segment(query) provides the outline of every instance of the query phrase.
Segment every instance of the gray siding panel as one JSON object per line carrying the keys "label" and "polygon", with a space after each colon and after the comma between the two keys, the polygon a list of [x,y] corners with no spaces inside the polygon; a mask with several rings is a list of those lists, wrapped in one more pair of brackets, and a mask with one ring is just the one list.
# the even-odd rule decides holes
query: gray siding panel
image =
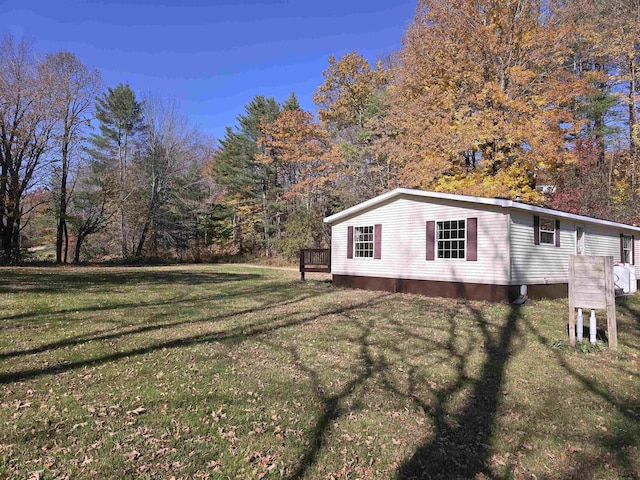
{"label": "gray siding panel", "polygon": [[[568,256],[576,253],[576,225],[582,225],[585,230],[585,255],[612,255],[615,263],[620,261],[620,232],[631,235],[635,232],[584,222],[576,222],[565,219],[560,219],[560,247],[534,244],[533,215],[526,212],[511,211],[511,272],[512,284],[533,284],[564,283],[568,282]],[[637,275],[640,270],[636,267]]]}

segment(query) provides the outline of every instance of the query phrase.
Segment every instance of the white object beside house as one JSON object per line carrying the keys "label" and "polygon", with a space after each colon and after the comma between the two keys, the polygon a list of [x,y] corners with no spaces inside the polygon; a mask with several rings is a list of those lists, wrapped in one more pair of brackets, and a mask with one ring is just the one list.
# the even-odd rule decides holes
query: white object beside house
{"label": "white object beside house", "polygon": [[625,269],[629,272],[630,279],[629,282],[630,290],[629,288],[629,293],[634,294],[637,290],[637,284],[638,284],[636,272],[636,266],[632,264],[624,264]]}
{"label": "white object beside house", "polygon": [[617,263],[614,266],[614,281],[616,289],[622,289],[623,293],[628,294],[630,293],[631,287],[630,283],[631,283],[630,271],[625,266],[625,264]]}
{"label": "white object beside house", "polygon": [[332,228],[331,261],[334,284],[338,286],[497,301],[514,300],[524,291],[531,298],[554,298],[567,296],[568,270],[568,256],[572,254],[611,255],[622,263],[629,264],[636,278],[639,274],[634,257],[640,232],[639,227],[529,205],[510,200],[467,196],[406,189],[396,189],[323,219]]}

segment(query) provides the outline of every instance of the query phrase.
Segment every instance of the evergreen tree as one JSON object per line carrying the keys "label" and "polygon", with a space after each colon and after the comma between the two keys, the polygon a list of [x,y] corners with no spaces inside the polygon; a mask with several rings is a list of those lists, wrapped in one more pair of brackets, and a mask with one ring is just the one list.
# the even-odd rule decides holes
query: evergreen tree
{"label": "evergreen tree", "polygon": [[277,196],[279,185],[276,170],[266,156],[265,147],[260,143],[265,125],[275,121],[282,107],[273,99],[258,95],[245,106],[245,114],[238,116],[238,125],[236,129],[227,128],[224,139],[220,141],[220,148],[216,155],[213,169],[216,181],[226,189],[228,195],[234,197],[236,206],[235,211],[237,216],[244,219],[246,223],[260,226],[262,244],[266,255],[271,256],[272,243],[271,238],[278,225],[279,213],[277,203]]}
{"label": "evergreen tree", "polygon": [[99,134],[94,134],[90,140],[94,148],[87,150],[96,160],[111,165],[110,173],[115,175],[118,181],[119,189],[120,238],[122,256],[126,257],[129,253],[129,244],[127,222],[126,202],[130,189],[127,172],[136,144],[137,137],[143,130],[142,102],[137,101],[135,94],[128,84],[119,84],[115,88],[111,88],[98,99],[96,105],[96,117],[99,122]]}
{"label": "evergreen tree", "polygon": [[187,117],[181,114],[175,101],[167,101],[156,96],[150,95],[145,97],[144,103],[145,131],[143,147],[135,159],[131,171],[138,187],[135,197],[138,207],[137,212],[136,245],[134,253],[136,257],[142,256],[147,243],[151,242],[151,249],[154,256],[159,256],[158,247],[172,248],[178,244],[177,240],[193,236],[196,230],[190,226],[190,231],[184,234],[177,228],[186,221],[191,225],[194,221],[194,211],[202,207],[198,200],[204,197],[202,185],[202,165],[211,153],[210,147],[197,129],[192,127]]}
{"label": "evergreen tree", "polygon": [[300,111],[301,107],[297,97],[293,91],[288,98],[285,101],[282,106],[282,110],[285,111]]}

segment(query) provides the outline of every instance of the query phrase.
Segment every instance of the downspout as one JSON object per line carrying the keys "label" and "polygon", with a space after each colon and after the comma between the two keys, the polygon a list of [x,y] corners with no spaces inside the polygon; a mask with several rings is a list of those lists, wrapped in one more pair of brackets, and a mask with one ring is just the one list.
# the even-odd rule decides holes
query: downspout
{"label": "downspout", "polygon": [[511,211],[507,210],[506,216],[507,228],[507,262],[508,266],[507,279],[507,283],[510,287],[512,285],[513,275],[512,254],[511,256],[512,246],[512,236],[511,231],[512,227],[511,216]]}

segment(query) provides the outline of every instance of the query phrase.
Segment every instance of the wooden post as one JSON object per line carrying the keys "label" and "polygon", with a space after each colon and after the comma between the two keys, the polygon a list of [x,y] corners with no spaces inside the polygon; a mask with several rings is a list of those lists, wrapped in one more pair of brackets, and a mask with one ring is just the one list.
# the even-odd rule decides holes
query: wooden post
{"label": "wooden post", "polygon": [[304,250],[302,249],[300,250],[299,261],[299,268],[301,277],[301,281],[305,281],[304,259]]}
{"label": "wooden post", "polygon": [[576,307],[575,302],[575,265],[574,256],[571,256],[569,260],[569,320],[569,342],[571,346],[575,346],[576,341],[575,334],[576,323],[575,310]]}
{"label": "wooden post", "polygon": [[617,326],[615,302],[615,286],[613,276],[613,257],[609,256],[605,257],[606,289],[607,298],[606,299],[607,323],[608,338],[609,348],[613,350],[617,350]]}

